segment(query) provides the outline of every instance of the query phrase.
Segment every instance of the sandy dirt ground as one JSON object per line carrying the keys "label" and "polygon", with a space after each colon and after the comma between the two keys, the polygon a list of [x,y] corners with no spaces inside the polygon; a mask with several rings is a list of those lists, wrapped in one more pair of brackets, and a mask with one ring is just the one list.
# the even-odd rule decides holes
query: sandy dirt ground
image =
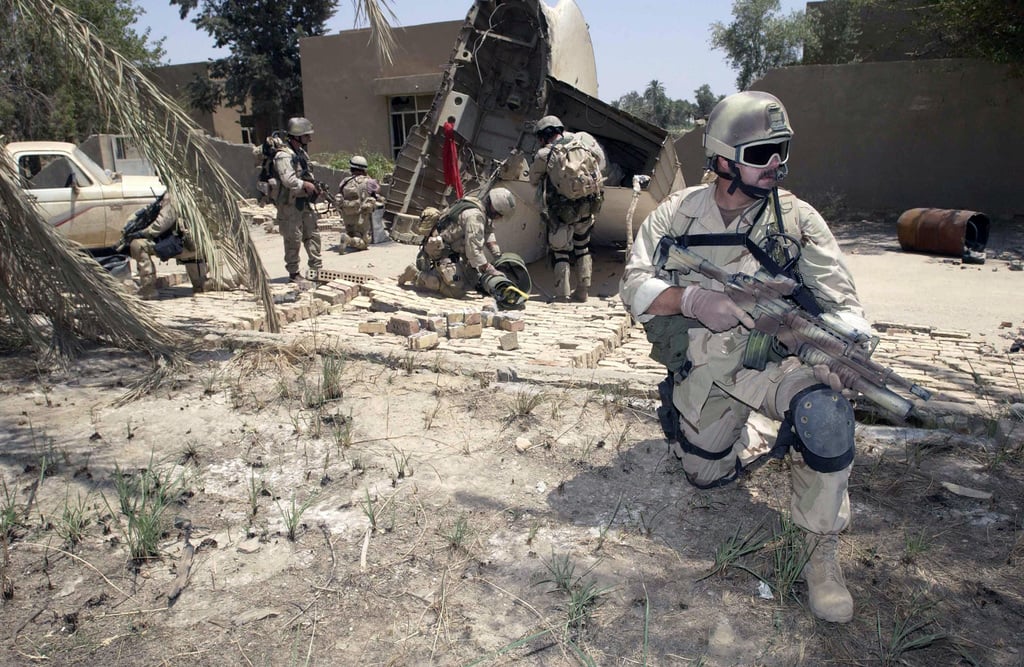
{"label": "sandy dirt ground", "polygon": [[[66,371],[41,370],[29,355],[0,356],[0,506],[3,590],[0,664],[163,665],[1024,665],[1024,538],[1024,416],[1008,405],[993,406],[972,428],[949,432],[861,422],[851,489],[853,524],[841,541],[840,555],[857,608],[851,624],[817,622],[806,608],[806,588],[796,575],[805,553],[789,519],[789,460],[775,461],[724,489],[704,493],[687,485],[663,441],[650,399],[613,387],[570,381],[539,386],[477,371],[455,358],[326,354],[301,344],[270,349],[207,349],[150,394],[125,402],[126,390],[154,372],[149,360],[115,350],[93,349]],[[873,319],[919,317],[907,303],[883,304],[872,284],[905,282],[893,264],[905,265],[916,285],[1012,277],[1008,300],[1024,275],[993,261],[974,272],[932,257],[896,255],[885,236],[870,243],[867,226],[851,224],[845,245]],[[921,309],[922,324],[1000,332],[997,320],[1021,321],[1020,299],[980,323],[981,298],[974,316]],[[406,250],[327,257],[328,269],[401,271]],[[259,239],[271,278],[281,278],[279,236]],[[935,290],[912,289],[920,301]],[[891,261],[870,270],[876,256]]]}

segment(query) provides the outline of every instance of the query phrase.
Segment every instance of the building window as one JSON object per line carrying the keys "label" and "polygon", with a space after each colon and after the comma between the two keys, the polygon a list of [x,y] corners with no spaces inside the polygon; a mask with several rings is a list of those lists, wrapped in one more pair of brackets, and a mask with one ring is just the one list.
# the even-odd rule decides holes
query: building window
{"label": "building window", "polygon": [[241,127],[241,138],[243,144],[255,144],[254,137],[254,128],[250,127]]}
{"label": "building window", "polygon": [[407,136],[414,126],[423,121],[429,110],[433,100],[433,95],[411,95],[409,96],[397,96],[388,98],[390,114],[391,138],[393,157],[397,158],[399,152],[404,143]]}

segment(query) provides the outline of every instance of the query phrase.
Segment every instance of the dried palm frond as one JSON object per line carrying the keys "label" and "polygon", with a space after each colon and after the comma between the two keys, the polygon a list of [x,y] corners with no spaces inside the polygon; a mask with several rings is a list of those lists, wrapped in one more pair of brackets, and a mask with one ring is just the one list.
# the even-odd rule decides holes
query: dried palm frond
{"label": "dried palm frond", "polygon": [[365,21],[370,27],[371,41],[375,43],[378,53],[383,61],[389,65],[393,63],[392,54],[396,45],[390,26],[390,20],[396,20],[396,16],[386,0],[355,0],[355,22],[358,27]]}
{"label": "dried palm frond", "polygon": [[40,218],[38,212],[25,199],[12,161],[6,152],[0,149],[0,276],[0,305],[7,320],[38,350],[66,356],[73,352],[76,338],[103,339],[126,349],[144,350],[161,357],[172,357],[180,343],[177,336],[158,323],[118,286],[116,279],[91,257],[81,251]]}
{"label": "dried palm frond", "polygon": [[[247,282],[264,306],[268,331],[277,332],[279,327],[265,270],[252,242],[238,206],[241,195],[236,184],[216,161],[217,154],[209,139],[178,105],[158,89],[140,70],[97,37],[90,24],[58,3],[41,0],[0,0],[13,7],[17,20],[29,22],[38,27],[45,26],[45,34],[67,56],[64,62],[79,73],[93,92],[110,125],[133,138],[174,196],[181,216],[188,221],[199,254],[206,258],[216,280],[226,267],[247,276]],[[17,30],[17,24],[7,29]]]}

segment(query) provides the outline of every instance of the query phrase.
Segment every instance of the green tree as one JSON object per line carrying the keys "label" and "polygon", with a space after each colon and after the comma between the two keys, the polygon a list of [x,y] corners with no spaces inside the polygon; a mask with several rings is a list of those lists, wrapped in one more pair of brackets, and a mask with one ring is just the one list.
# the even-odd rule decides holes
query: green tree
{"label": "green tree", "polygon": [[643,94],[643,98],[645,111],[644,118],[653,124],[662,127],[667,125],[669,107],[671,102],[666,95],[664,86],[659,80],[651,80],[648,85]]}
{"label": "green tree", "polygon": [[694,113],[696,118],[705,118],[709,116],[712,110],[719,100],[725,96],[715,96],[708,84],[705,84],[694,91],[695,99],[695,105]]}
{"label": "green tree", "polygon": [[[25,44],[24,62],[38,63],[43,55],[53,58],[55,77],[79,81],[84,95],[88,95],[101,113],[100,123],[117,128],[134,138],[175,196],[181,215],[187,219],[199,254],[206,258],[216,277],[227,266],[247,276],[248,284],[263,304],[269,332],[278,330],[278,322],[265,272],[236,202],[240,197],[237,186],[215,159],[216,153],[206,135],[135,66],[98,36],[98,29],[53,0],[0,0],[0,10],[13,21],[5,27],[11,36],[38,29],[36,42]],[[0,253],[0,345],[30,344],[43,354],[72,353],[81,340],[91,340],[128,349],[143,350],[163,360],[178,358],[182,347],[181,335],[160,324],[137,300],[129,298],[117,281],[88,255],[80,251],[42,219],[21,188],[16,168],[5,150],[0,149]],[[149,377],[154,383],[165,377],[168,369],[162,364]]]}
{"label": "green tree", "polygon": [[[179,6],[182,20],[194,13],[193,24],[213,37],[216,47],[227,47],[231,55],[210,61],[209,78],[193,80],[188,87],[194,108],[208,110],[223,105],[249,110],[253,115],[257,138],[265,136],[273,129],[283,127],[287,118],[303,113],[301,69],[299,39],[326,34],[326,23],[336,12],[337,0],[255,0],[248,2],[233,0],[170,0],[171,4]],[[356,23],[367,22],[382,57],[389,62],[394,44],[387,19],[395,16],[385,0],[355,0]]]}
{"label": "green tree", "polygon": [[861,20],[863,10],[876,0],[832,0],[829,2],[819,3],[808,9],[806,20],[807,31],[804,46],[804,61],[816,64],[843,64],[859,62],[861,57],[857,43],[862,33]]}
{"label": "green tree", "polygon": [[[0,16],[4,16],[4,36],[0,43],[0,127],[8,140],[62,140],[79,141],[90,135],[107,129],[95,99],[84,84],[81,71],[69,66],[61,48],[47,27],[23,20],[14,4],[6,0],[0,0]],[[162,40],[151,42],[148,30],[140,34],[131,26],[144,11],[131,0],[60,0],[59,4],[87,21],[95,35],[133,64],[140,66],[156,66],[164,55]]]}
{"label": "green tree", "polygon": [[1018,70],[1024,62],[1024,0],[923,0],[918,10],[921,17],[919,24],[924,34],[934,36],[950,56],[973,57],[999,63],[1016,65]]}
{"label": "green tree", "polygon": [[626,111],[634,115],[639,115],[637,112],[641,110],[643,103],[641,96],[635,91],[631,91],[611,102],[613,107]]}
{"label": "green tree", "polygon": [[667,95],[663,84],[657,80],[651,80],[642,94],[633,90],[610,103],[615,107],[623,110],[648,122],[673,132],[682,131],[691,128],[696,118],[706,115],[720,98],[713,95],[709,85],[705,84],[696,90],[696,103],[683,99],[671,99]]}
{"label": "green tree", "polygon": [[736,86],[741,91],[749,88],[752,82],[764,75],[769,70],[798,63],[801,51],[801,47],[806,31],[806,24],[803,12],[796,11],[786,16],[780,15],[780,0],[734,0],[732,11],[733,21],[727,26],[717,21],[711,25],[711,46],[726,52],[731,67],[737,71]]}

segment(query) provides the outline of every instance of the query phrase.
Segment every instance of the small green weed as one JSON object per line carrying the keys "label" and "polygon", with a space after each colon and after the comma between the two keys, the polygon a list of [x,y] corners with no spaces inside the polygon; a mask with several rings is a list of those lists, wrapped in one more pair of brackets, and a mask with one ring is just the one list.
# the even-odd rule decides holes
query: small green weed
{"label": "small green weed", "polygon": [[88,494],[83,498],[80,493],[76,493],[76,498],[74,502],[70,499],[70,484],[66,489],[64,501],[60,518],[55,522],[55,528],[58,534],[71,551],[81,542],[85,535],[86,529],[90,523],[87,513]]}
{"label": "small green weed", "polygon": [[413,472],[410,462],[410,455],[396,449],[392,454],[395,470],[395,479],[398,480],[406,478],[408,476],[412,476]]}
{"label": "small green weed", "polygon": [[549,400],[548,394],[542,391],[538,391],[527,388],[522,388],[514,392],[510,401],[506,418],[507,421],[513,421],[524,418],[530,415],[537,409]]}
{"label": "small green weed", "polygon": [[911,600],[909,607],[902,609],[898,607],[894,610],[894,617],[890,633],[883,632],[880,612],[876,617],[876,632],[878,643],[880,664],[886,667],[895,667],[906,663],[904,655],[909,652],[930,647],[936,643],[947,638],[946,633],[940,631],[928,633],[924,631],[935,623],[935,619],[926,614],[935,606],[934,602],[923,601],[920,595]]}
{"label": "small green weed", "polygon": [[4,536],[8,542],[14,538],[14,530],[21,525],[15,492],[8,487],[5,479],[0,479],[0,535]]}
{"label": "small green weed", "polygon": [[[118,496],[119,511],[126,523],[122,528],[131,559],[136,563],[159,556],[158,542],[165,529],[164,512],[170,506],[178,502],[185,492],[186,485],[183,473],[175,473],[172,466],[159,471],[152,455],[148,466],[136,473],[125,472],[116,462],[113,476],[114,486]],[[110,510],[109,503],[104,496],[104,501]]]}
{"label": "small green weed", "polygon": [[315,499],[316,493],[311,493],[303,503],[297,503],[295,493],[293,492],[288,506],[282,506],[280,502],[275,501],[281,514],[286,531],[286,536],[288,540],[294,542],[296,539],[298,529],[302,526],[301,520],[303,515],[309,508]]}
{"label": "small green weed", "polygon": [[735,533],[724,542],[716,547],[713,569],[696,581],[701,581],[717,574],[723,574],[731,567],[738,568],[760,579],[758,574],[745,565],[739,562],[741,558],[758,552],[767,544],[768,538],[764,530],[764,520],[750,531],[742,535],[740,534],[741,528],[737,527]]}
{"label": "small green weed", "polygon": [[904,529],[904,554],[901,560],[906,564],[911,564],[915,562],[919,556],[928,551],[931,547],[931,542],[926,530],[922,528],[920,531],[912,531],[908,529]]}
{"label": "small green weed", "polygon": [[470,534],[468,520],[465,515],[461,515],[453,522],[441,528],[441,534],[452,551],[458,551],[464,548],[467,540]]}

